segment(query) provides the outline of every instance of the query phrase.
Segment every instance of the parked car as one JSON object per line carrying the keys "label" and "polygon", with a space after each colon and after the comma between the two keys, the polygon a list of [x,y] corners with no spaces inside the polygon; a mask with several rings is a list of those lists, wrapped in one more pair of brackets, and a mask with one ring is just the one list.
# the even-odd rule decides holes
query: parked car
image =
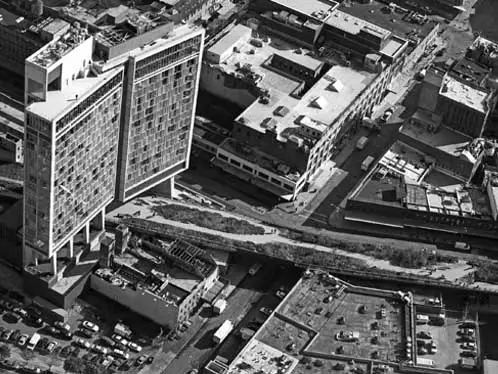
{"label": "parked car", "polygon": [[10,337],[10,340],[15,341],[13,342],[17,342],[21,335],[21,331],[18,329],[14,331]]}
{"label": "parked car", "polygon": [[128,353],[125,353],[124,351],[117,349],[113,349],[112,352],[113,355],[117,357],[122,358],[127,360],[130,357]]}
{"label": "parked car", "polygon": [[47,346],[46,351],[50,353],[54,351],[54,350],[58,345],[58,343],[54,341],[51,341]]}
{"label": "parked car", "polygon": [[146,361],[146,364],[150,365],[151,364],[152,364],[154,360],[154,356],[149,356]]}
{"label": "parked car", "polygon": [[11,323],[19,323],[21,319],[21,316],[14,312],[10,312],[5,315],[6,320]]}
{"label": "parked car", "polygon": [[27,318],[28,316],[28,312],[25,310],[19,307],[17,307],[13,309],[13,312],[17,313],[19,315],[23,318]]}
{"label": "parked car", "polygon": [[9,330],[9,329],[3,332],[1,336],[1,340],[8,341],[13,333],[13,330]]}
{"label": "parked car", "polygon": [[78,338],[74,341],[75,345],[76,345],[86,349],[90,349],[92,347],[92,343],[86,340],[81,338]]}
{"label": "parked car", "polygon": [[116,345],[116,342],[110,338],[106,336],[102,336],[100,339],[101,346],[102,345],[104,345],[109,347],[112,348]]}
{"label": "parked car", "polygon": [[59,335],[60,335],[61,331],[55,327],[51,326],[47,326],[44,330],[44,333],[51,335],[55,337]]}
{"label": "parked car", "polygon": [[59,321],[55,321],[53,325],[56,328],[62,330],[70,331],[71,329],[70,325],[66,323]]}
{"label": "parked car", "polygon": [[81,328],[77,330],[78,334],[83,336],[87,338],[93,338],[93,331],[83,328]]}
{"label": "parked car", "polygon": [[50,342],[50,340],[46,337],[42,337],[44,338],[41,338],[37,345],[38,348],[43,351],[44,350],[45,350]]}
{"label": "parked car", "polygon": [[388,121],[394,113],[394,109],[392,108],[388,108],[384,113],[381,118],[381,122],[385,122],[384,123]]}
{"label": "parked car", "polygon": [[35,315],[28,313],[28,315],[26,319],[26,321],[35,327],[39,328],[43,326],[43,319]]}
{"label": "parked car", "polygon": [[87,329],[91,331],[96,333],[99,332],[99,326],[98,326],[94,323],[86,320],[82,322],[82,326]]}
{"label": "parked car", "polygon": [[19,370],[20,368],[20,363],[14,360],[4,360],[2,361],[1,362],[1,366],[6,369],[9,370]]}
{"label": "parked car", "polygon": [[432,336],[430,332],[422,331],[421,331],[417,333],[417,338],[424,339],[432,339]]}
{"label": "parked car", "polygon": [[19,338],[17,342],[18,346],[23,347],[25,346],[29,339],[29,336],[26,334],[22,334]]}
{"label": "parked car", "polygon": [[63,339],[64,340],[71,340],[73,337],[73,333],[70,332],[65,330],[61,330],[59,334],[59,338]]}
{"label": "parked car", "polygon": [[472,342],[466,342],[461,345],[462,350],[463,349],[470,350],[472,351],[476,350],[476,343]]}
{"label": "parked car", "polygon": [[138,357],[137,358],[135,362],[135,366],[140,366],[144,364],[147,360],[147,357],[144,355],[142,355]]}
{"label": "parked car", "polygon": [[469,350],[463,350],[460,352],[460,356],[465,357],[475,358],[477,355],[475,351]]}
{"label": "parked car", "polygon": [[142,347],[139,345],[133,342],[129,342],[128,344],[128,348],[133,351],[138,353],[142,351]]}
{"label": "parked car", "polygon": [[276,296],[281,299],[285,298],[286,294],[284,291],[279,290],[277,291],[276,292]]}
{"label": "parked car", "polygon": [[259,309],[260,313],[265,314],[263,315],[270,316],[272,312],[272,310],[271,309],[266,307],[263,307]]}
{"label": "parked car", "polygon": [[94,344],[91,348],[93,351],[104,355],[107,355],[109,351],[108,350],[108,349],[100,345],[96,344]]}
{"label": "parked car", "polygon": [[61,349],[60,356],[63,358],[69,357],[74,349],[75,348],[69,345],[68,345]]}
{"label": "parked car", "polygon": [[126,371],[127,371],[131,368],[132,364],[130,361],[131,360],[126,360],[119,368],[119,370]]}

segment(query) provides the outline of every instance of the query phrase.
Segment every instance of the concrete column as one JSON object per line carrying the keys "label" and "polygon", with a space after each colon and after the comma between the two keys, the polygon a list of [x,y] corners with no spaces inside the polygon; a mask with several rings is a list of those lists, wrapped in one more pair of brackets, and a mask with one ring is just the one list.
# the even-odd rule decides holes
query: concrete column
{"label": "concrete column", "polygon": [[85,230],[84,234],[85,238],[85,242],[86,244],[90,243],[90,224],[88,221],[85,225]]}
{"label": "concrete column", "polygon": [[174,183],[174,177],[171,177],[171,178],[159,184],[155,187],[154,186],[153,192],[166,197],[168,198],[172,198],[174,194],[174,188],[175,190]]}
{"label": "concrete column", "polygon": [[102,208],[101,215],[100,229],[103,231],[105,230],[105,216],[106,212],[105,208]]}
{"label": "concrete column", "polygon": [[57,273],[57,253],[53,253],[51,260],[52,262],[52,271],[53,275],[56,275]]}
{"label": "concrete column", "polygon": [[69,240],[68,245],[69,252],[68,254],[69,258],[73,258],[74,256],[74,239],[72,236]]}

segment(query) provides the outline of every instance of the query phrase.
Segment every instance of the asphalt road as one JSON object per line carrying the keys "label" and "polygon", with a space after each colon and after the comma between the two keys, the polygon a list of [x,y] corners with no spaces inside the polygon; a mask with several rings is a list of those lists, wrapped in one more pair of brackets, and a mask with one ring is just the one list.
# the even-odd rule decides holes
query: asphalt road
{"label": "asphalt road", "polygon": [[332,190],[329,194],[312,213],[304,223],[305,226],[311,226],[319,228],[328,228],[328,222],[324,221],[324,217],[328,217],[337,210],[341,203],[361,180],[364,176],[365,172],[361,170],[360,166],[363,160],[368,156],[372,156],[377,160],[390,147],[396,138],[401,121],[398,116],[389,123],[383,126],[380,133],[371,133],[368,143],[363,150],[355,150],[347,160],[340,168],[346,172],[339,184],[333,176],[327,183],[328,184],[337,184]]}
{"label": "asphalt road", "polygon": [[244,317],[258,302],[271,285],[271,280],[275,273],[273,265],[270,267],[263,267],[254,277],[247,277],[231,295],[228,299],[228,305],[224,312],[218,316],[211,316],[195,335],[191,341],[186,346],[162,373],[167,374],[173,373],[178,374],[186,373],[193,368],[199,368],[209,360],[216,348],[212,341],[212,337],[217,328],[226,320],[230,320],[236,327],[241,322]]}

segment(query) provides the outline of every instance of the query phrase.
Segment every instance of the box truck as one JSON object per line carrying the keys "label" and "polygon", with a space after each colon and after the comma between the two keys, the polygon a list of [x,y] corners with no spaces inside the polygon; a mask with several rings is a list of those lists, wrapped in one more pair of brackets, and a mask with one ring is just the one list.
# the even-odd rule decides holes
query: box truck
{"label": "box truck", "polygon": [[217,329],[213,336],[213,343],[218,344],[224,341],[224,340],[230,333],[233,329],[233,325],[231,321],[227,320]]}
{"label": "box truck", "polygon": [[227,305],[227,301],[224,299],[218,299],[213,305],[213,311],[214,313],[219,315],[220,314],[224,311]]}

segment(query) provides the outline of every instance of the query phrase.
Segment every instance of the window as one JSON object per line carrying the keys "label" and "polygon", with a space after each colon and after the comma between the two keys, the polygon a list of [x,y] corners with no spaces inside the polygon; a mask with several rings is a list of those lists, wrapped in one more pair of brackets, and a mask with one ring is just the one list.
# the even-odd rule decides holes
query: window
{"label": "window", "polygon": [[258,175],[262,178],[267,180],[269,179],[269,175],[265,174],[266,173],[259,172],[259,173]]}
{"label": "window", "polygon": [[246,165],[242,165],[242,167],[243,169],[252,173],[253,171],[254,170],[250,167]]}
{"label": "window", "polygon": [[219,158],[225,161],[228,161],[228,157],[222,154],[219,154],[218,157]]}

